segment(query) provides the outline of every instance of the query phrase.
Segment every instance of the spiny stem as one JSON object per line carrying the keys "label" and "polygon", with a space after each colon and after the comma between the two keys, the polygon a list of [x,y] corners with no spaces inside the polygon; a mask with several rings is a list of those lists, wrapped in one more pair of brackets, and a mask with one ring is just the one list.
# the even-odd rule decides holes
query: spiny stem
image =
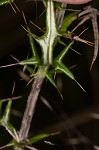
{"label": "spiny stem", "polygon": [[44,66],[45,67],[40,67],[37,74],[36,78],[35,78],[33,83],[32,86],[27,102],[26,108],[24,113],[21,126],[19,134],[19,140],[22,141],[26,139],[27,139],[28,134],[30,127],[32,119],[34,112],[38,97],[42,84],[44,80],[46,71],[45,70],[46,67]]}

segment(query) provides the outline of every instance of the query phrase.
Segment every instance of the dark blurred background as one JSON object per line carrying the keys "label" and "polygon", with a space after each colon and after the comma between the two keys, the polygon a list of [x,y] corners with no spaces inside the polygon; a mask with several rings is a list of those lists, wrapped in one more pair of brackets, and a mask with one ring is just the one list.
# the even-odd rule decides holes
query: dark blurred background
{"label": "dark blurred background", "polygon": [[[88,113],[87,111],[91,108],[93,112],[93,107],[99,106],[99,59],[98,56],[91,71],[90,70],[90,65],[92,60],[93,52],[93,48],[83,43],[79,42],[75,42],[74,47],[72,47],[82,55],[77,55],[75,52],[71,51],[65,56],[64,63],[69,67],[75,65],[77,66],[71,69],[77,80],[83,87],[86,91],[86,93],[82,91],[80,87],[74,82],[64,75],[60,75],[56,76],[56,82],[63,96],[63,100],[58,92],[49,82],[45,80],[40,93],[31,127],[30,136],[44,131],[49,132],[53,131],[55,123],[55,131],[64,131],[59,135],[46,139],[54,144],[47,144],[42,141],[34,145],[41,150],[49,149],[54,150],[62,149],[61,150],[69,149],[87,150],[95,149],[94,146],[95,145],[99,146],[99,121],[94,119],[93,120],[81,119],[82,115],[80,116],[84,111],[86,117]],[[23,11],[27,20],[28,25],[31,29],[32,32],[38,35],[42,35],[42,30],[40,30],[35,26],[30,23],[30,20],[42,29],[45,27],[45,16],[44,7],[40,1],[37,2],[29,0],[25,1],[25,0],[20,1],[16,0],[15,3],[21,12],[17,10],[14,4],[12,4],[16,12],[14,12],[10,5],[7,5],[0,7],[0,66],[15,63],[17,62],[10,56],[12,55],[20,61],[26,59],[28,55],[31,55],[31,52],[29,43],[27,33],[22,27],[22,26],[26,27],[22,14],[22,10]],[[1,100],[5,98],[18,96],[22,96],[22,98],[13,101],[11,116],[11,123],[19,130],[21,122],[22,117],[31,86],[30,83],[27,87],[27,82],[21,79],[18,73],[18,69],[22,71],[22,66],[16,65],[18,66],[14,66],[0,69],[0,98]],[[89,29],[80,37],[82,38],[94,42],[93,32],[92,28],[91,21],[86,21],[88,22],[83,25],[77,30],[75,34],[79,35],[85,28]],[[8,142],[12,138],[7,133],[4,128],[0,128],[0,145],[3,145]],[[73,126],[68,129],[65,123],[67,119],[72,119],[76,114],[78,117],[78,123],[72,122]],[[71,9],[81,9],[88,4],[75,6],[70,5],[66,8]],[[99,0],[94,0],[89,4],[98,9],[99,7]],[[53,111],[52,111],[41,101],[42,97],[48,102],[51,107]],[[11,94],[14,82],[16,83],[15,90],[12,96]],[[60,49],[64,48],[59,45],[54,48],[62,50]],[[76,21],[73,26],[70,27],[70,31],[77,23]],[[58,124],[60,123],[64,123],[64,127]],[[36,42],[39,52],[40,51],[39,47]],[[98,17],[97,23],[99,19]]]}

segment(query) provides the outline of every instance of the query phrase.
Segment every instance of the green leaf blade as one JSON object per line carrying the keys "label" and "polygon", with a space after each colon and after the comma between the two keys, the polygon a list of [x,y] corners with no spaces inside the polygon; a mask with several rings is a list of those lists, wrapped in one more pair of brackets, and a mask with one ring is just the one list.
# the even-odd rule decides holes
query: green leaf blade
{"label": "green leaf blade", "polygon": [[50,134],[41,134],[37,135],[29,139],[30,143],[32,144],[44,139],[50,136]]}
{"label": "green leaf blade", "polygon": [[64,17],[64,19],[61,27],[59,31],[60,33],[63,32],[67,32],[68,28],[73,22],[74,21],[78,18],[77,17],[78,12],[73,12],[71,13],[70,13]]}

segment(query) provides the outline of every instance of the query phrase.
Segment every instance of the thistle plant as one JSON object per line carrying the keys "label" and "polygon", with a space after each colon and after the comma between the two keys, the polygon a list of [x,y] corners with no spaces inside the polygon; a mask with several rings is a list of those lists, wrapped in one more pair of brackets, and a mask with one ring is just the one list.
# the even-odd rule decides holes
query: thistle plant
{"label": "thistle plant", "polygon": [[[45,79],[49,80],[52,85],[58,90],[55,82],[54,77],[57,74],[62,74],[62,73],[69,77],[69,78],[75,82],[85,91],[82,87],[76,80],[73,74],[67,66],[63,63],[63,59],[68,51],[69,51],[74,43],[74,41],[76,38],[72,36],[72,32],[68,32],[68,28],[77,18],[79,11],[70,13],[64,17],[64,12],[61,16],[61,19],[63,16],[63,21],[57,23],[56,14],[54,13],[58,11],[56,10],[55,12],[55,6],[53,1],[52,0],[48,0],[44,2],[46,9],[46,29],[44,34],[40,37],[32,33],[26,21],[24,13],[23,14],[24,19],[27,27],[25,30],[26,30],[29,41],[31,48],[32,53],[32,57],[18,62],[17,64],[20,65],[25,66],[25,67],[28,71],[30,75],[30,77],[34,78],[31,89],[30,94],[29,94],[26,106],[22,120],[21,126],[19,132],[14,128],[10,122],[10,113],[11,109],[12,99],[9,99],[8,103],[6,107],[3,115],[1,115],[0,121],[0,125],[6,128],[6,129],[12,137],[12,141],[2,148],[12,146],[20,150],[24,148],[25,147],[29,149],[29,146],[34,143],[45,138],[53,135],[53,133],[51,134],[46,134],[46,133],[38,135],[29,139],[28,136],[30,127],[34,112],[35,112],[35,108],[38,98],[44,79]],[[55,57],[54,58],[53,53],[55,50],[55,45],[58,43],[64,45],[64,49]],[[35,41],[40,45],[41,51],[42,52],[41,56],[38,55],[37,50],[35,45]],[[10,0],[6,1],[2,0],[0,3],[1,6],[5,4],[10,4],[10,6],[13,2],[13,0]],[[69,38],[70,40],[69,44],[67,44],[61,40],[61,37]],[[3,101],[0,102],[0,103],[0,111],[2,108]],[[90,42],[86,41],[85,42],[85,43],[90,44]]]}
{"label": "thistle plant", "polygon": [[[19,63],[22,65],[26,65],[30,64],[35,66],[39,70],[35,73],[33,72],[35,80],[34,78],[34,80],[30,94],[28,98],[26,109],[25,113],[24,114],[20,131],[19,136],[20,139],[23,140],[27,138],[30,126],[30,125],[37,99],[38,99],[38,95],[40,91],[41,86],[45,77],[56,87],[56,85],[54,81],[53,76],[56,73],[63,73],[70,77],[71,79],[75,80],[74,76],[73,75],[69,69],[62,63],[62,60],[66,53],[69,49],[73,43],[72,41],[57,57],[53,59],[53,56],[54,44],[56,40],[56,38],[61,36],[61,35],[58,31],[56,26],[54,9],[54,5],[52,1],[47,1],[46,4],[46,30],[44,35],[40,37],[38,37],[35,35],[30,33],[30,31],[28,28],[27,30],[29,33],[29,37],[31,45],[33,56],[33,57],[28,59],[21,62]],[[42,54],[41,58],[39,58],[34,47],[33,39],[35,39],[41,47],[42,53]],[[51,65],[53,69],[49,70]],[[28,66],[27,67],[28,69]]]}

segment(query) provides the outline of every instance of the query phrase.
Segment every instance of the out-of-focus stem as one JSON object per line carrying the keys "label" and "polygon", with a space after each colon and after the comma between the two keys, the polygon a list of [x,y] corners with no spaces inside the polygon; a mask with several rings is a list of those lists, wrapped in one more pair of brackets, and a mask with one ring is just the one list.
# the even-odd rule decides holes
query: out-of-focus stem
{"label": "out-of-focus stem", "polygon": [[56,19],[57,27],[60,28],[62,24],[65,13],[65,9],[67,5],[66,3],[62,3],[61,6],[63,8],[57,9],[56,10]]}

